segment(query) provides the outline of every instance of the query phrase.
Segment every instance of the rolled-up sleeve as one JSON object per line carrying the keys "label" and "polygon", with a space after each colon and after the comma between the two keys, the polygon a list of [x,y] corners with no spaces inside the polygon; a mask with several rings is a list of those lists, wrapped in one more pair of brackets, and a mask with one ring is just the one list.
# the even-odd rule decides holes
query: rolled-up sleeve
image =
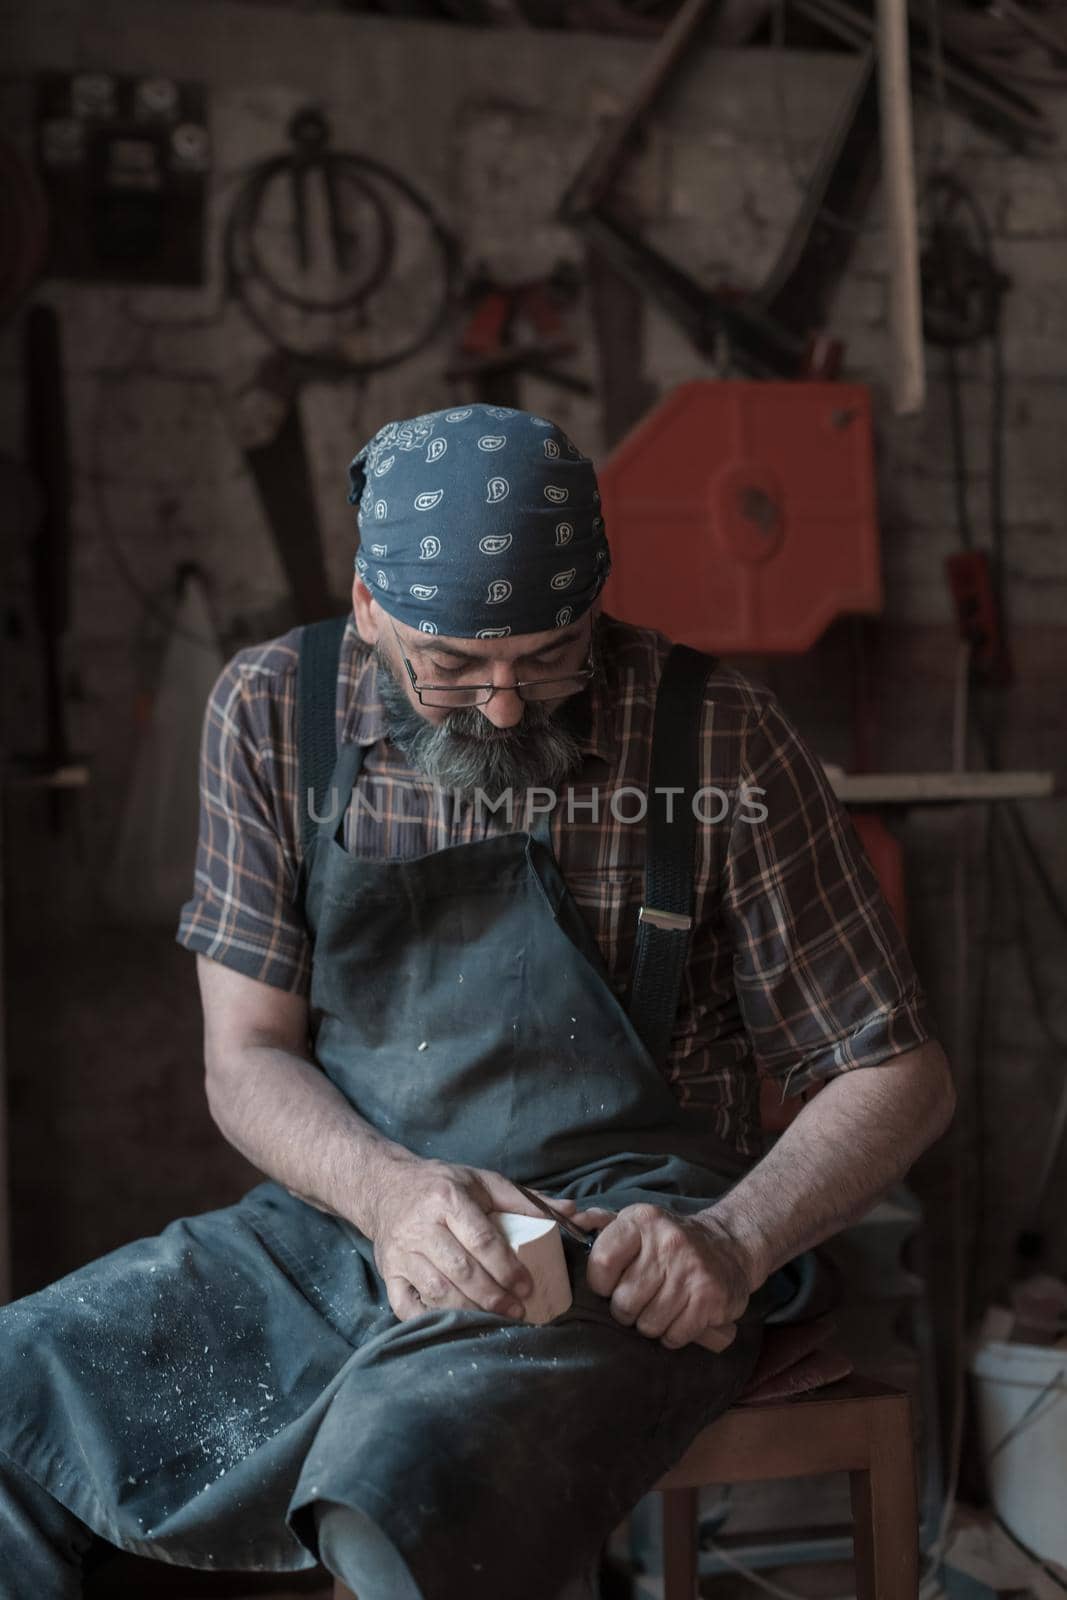
{"label": "rolled-up sleeve", "polygon": [[913,963],[867,856],[822,767],[773,698],[753,721],[745,739],[741,794],[735,811],[725,866],[723,912],[732,939],[735,992],[756,1063],[789,1094],[853,1068],[878,1065],[935,1037],[928,1009]]}
{"label": "rolled-up sleeve", "polygon": [[277,723],[291,712],[291,694],[270,694],[263,672],[241,652],[225,667],[210,695],[204,719],[199,767],[200,827],[192,897],[182,908],[176,939],[181,945],[270,985],[297,993],[307,993],[309,970],[309,939],[294,898],[297,870],[294,809],[295,779],[289,770],[291,742]]}

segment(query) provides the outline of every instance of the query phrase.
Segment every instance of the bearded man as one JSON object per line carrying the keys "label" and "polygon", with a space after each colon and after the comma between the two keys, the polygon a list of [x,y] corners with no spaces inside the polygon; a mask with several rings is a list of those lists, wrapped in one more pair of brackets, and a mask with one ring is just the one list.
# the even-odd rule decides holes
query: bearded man
{"label": "bearded man", "polygon": [[[221,1131],[267,1178],[234,1206],[179,1221],[0,1311],[0,1545],[8,1600],[72,1597],[105,1543],[194,1568],[295,1570],[321,1561],[364,1600],[540,1600],[595,1595],[598,1556],[613,1527],[747,1381],[790,1260],[860,1214],[947,1124],[954,1096],[914,970],[860,846],[815,760],[768,691],[709,658],[599,613],[610,558],[593,468],[556,425],[524,412],[470,405],[383,427],[349,467],[360,532],[351,613],[239,652],[223,673],[207,707],[201,771],[202,823],[195,886],[177,937],[198,956],[209,1106]],[[493,1214],[538,1211],[518,1182],[597,1236],[590,1251],[566,1238],[573,1305],[543,1326],[523,1318],[533,1284]],[[794,1092],[824,1083],[769,1153],[759,1142],[757,1070]]]}

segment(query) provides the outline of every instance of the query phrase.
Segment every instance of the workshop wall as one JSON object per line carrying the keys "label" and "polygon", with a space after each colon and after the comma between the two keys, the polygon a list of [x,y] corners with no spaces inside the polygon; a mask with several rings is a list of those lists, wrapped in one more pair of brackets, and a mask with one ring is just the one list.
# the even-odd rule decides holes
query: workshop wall
{"label": "workshop wall", "polygon": [[[251,4],[176,0],[51,0],[47,6],[2,0],[0,16],[11,42],[0,105],[6,132],[30,152],[33,73],[46,68],[164,73],[208,86],[215,169],[210,202],[209,283],[199,292],[45,281],[34,294],[61,314],[74,463],[74,610],[66,667],[72,747],[90,759],[92,778],[53,829],[39,794],[9,794],[6,867],[13,990],[9,1034],[17,1221],[16,1286],[23,1291],[123,1239],[242,1192],[251,1175],[213,1131],[203,1109],[193,962],[170,946],[170,930],[124,932],[106,897],[118,827],[167,629],[159,618],[180,562],[203,567],[225,652],[289,625],[284,577],[234,433],[234,409],[266,348],[220,289],[218,231],[243,168],[284,148],[289,116],[311,101],[330,117],[335,145],[385,160],[421,188],[459,238],[465,264],[506,280],[546,275],[560,260],[582,266],[582,246],[552,219],[555,202],[602,122],[621,107],[647,56],[647,44],[619,39],[450,27]],[[1061,142],[1038,161],[1011,155],[973,126],[948,116],[939,132],[946,157],[959,162],[993,222],[997,259],[1013,283],[1003,313],[1009,606],[1018,682],[1006,695],[1004,765],[1067,770],[1062,694],[1067,614],[1067,453],[1063,448],[1067,362],[1067,107],[1048,93],[1042,102]],[[630,178],[631,201],[654,239],[709,283],[758,284],[783,240],[812,160],[850,84],[854,64],[844,55],[721,51],[692,61]],[[888,415],[881,385],[887,362],[885,245],[874,210],[837,302],[833,328],[847,343],[847,375],[875,385],[887,610],[868,635],[880,717],[876,765],[902,770],[949,765],[957,648],[941,563],[956,544],[947,388],[935,353],[926,414],[903,422]],[[1063,1054],[1039,1025],[1021,961],[1017,910],[1007,890],[991,907],[992,964],[981,949],[986,813],[949,810],[905,819],[913,942],[952,1049],[958,1022],[955,926],[977,936],[968,949],[967,993],[994,997],[982,1020],[986,1192],[998,1202],[986,1225],[986,1281],[1000,1277],[1026,1202],[1024,1150],[1054,1106]],[[406,363],[355,384],[309,383],[301,395],[331,586],[344,604],[355,536],[344,474],[350,455],[384,419],[445,404],[463,391],[445,381],[448,336]],[[802,662],[758,664],[826,758],[851,762],[852,631],[843,624]],[[4,555],[6,740],[20,750],[41,743],[40,671],[24,529]],[[989,352],[974,350],[960,357],[970,467],[966,491],[980,542],[987,540]],[[1052,1025],[1067,1029],[1061,929],[1031,883],[1022,895]],[[645,374],[655,391],[711,371],[658,312],[648,311],[643,338]],[[594,453],[604,446],[597,402],[530,378],[522,400],[556,418]],[[0,452],[21,451],[20,319],[0,333]],[[1027,808],[1057,884],[1067,885],[1062,805]],[[597,357],[588,312],[578,309],[573,371],[595,374]],[[937,119],[919,107],[920,166],[931,152]],[[413,277],[404,282],[397,315],[433,289]],[[927,1178],[938,1201],[944,1165]],[[972,1037],[958,1064],[970,1078]]]}

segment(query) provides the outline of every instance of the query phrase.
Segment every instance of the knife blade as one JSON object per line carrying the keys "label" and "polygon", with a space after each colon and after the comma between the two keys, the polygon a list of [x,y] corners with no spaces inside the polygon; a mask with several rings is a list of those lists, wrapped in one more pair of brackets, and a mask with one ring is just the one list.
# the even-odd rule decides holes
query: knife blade
{"label": "knife blade", "polygon": [[514,1180],[510,1180],[515,1188],[547,1217],[556,1222],[561,1231],[590,1251],[598,1238],[595,1233],[582,1229],[557,1212],[535,1192]]}

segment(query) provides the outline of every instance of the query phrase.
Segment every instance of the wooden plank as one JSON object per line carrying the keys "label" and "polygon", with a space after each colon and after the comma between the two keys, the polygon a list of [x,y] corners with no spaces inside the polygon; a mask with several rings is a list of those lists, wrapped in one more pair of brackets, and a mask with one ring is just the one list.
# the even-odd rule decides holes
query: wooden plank
{"label": "wooden plank", "polygon": [[890,266],[889,294],[890,380],[894,411],[899,415],[921,412],[925,401],[925,369],[909,63],[907,0],[877,0],[879,89],[883,180]]}
{"label": "wooden plank", "polygon": [[884,1400],[871,1413],[870,1470],[851,1474],[850,1483],[855,1529],[856,1600],[914,1600],[918,1590],[917,1486],[909,1404],[906,1395]]}
{"label": "wooden plank", "polygon": [[699,1496],[697,1488],[684,1488],[661,1495],[662,1513],[663,1577],[665,1594],[684,1600],[698,1600],[697,1584],[699,1555],[698,1532]]}
{"label": "wooden plank", "polygon": [[89,766],[79,763],[71,763],[61,766],[24,762],[14,763],[0,769],[0,781],[6,787],[35,787],[53,789],[68,789],[84,787],[88,784],[90,777]]}
{"label": "wooden plank", "polygon": [[563,220],[572,220],[595,208],[612,187],[633,141],[679,65],[688,57],[698,31],[709,16],[718,10],[714,0],[684,0],[683,4],[651,51],[645,70],[637,87],[620,116],[611,119],[567,190],[558,209]]}
{"label": "wooden plank", "polygon": [[1054,773],[1047,771],[952,771],[925,773],[892,773],[848,774],[840,768],[827,764],[824,769],[837,796],[844,804],[876,805],[1003,801],[1013,799],[1048,798],[1056,791]]}
{"label": "wooden plank", "polygon": [[657,392],[644,373],[645,296],[641,289],[617,271],[609,258],[589,242],[586,249],[588,295],[596,341],[598,366],[598,390],[602,404],[604,452],[611,451],[652,404]]}
{"label": "wooden plank", "polygon": [[832,1426],[825,1429],[810,1419],[804,1432],[798,1432],[797,1417],[769,1416],[770,1408],[755,1407],[732,1410],[696,1441],[674,1468],[655,1486],[661,1490],[695,1485],[755,1482],[865,1469],[868,1457],[866,1409],[872,1401],[841,1401],[832,1416]]}
{"label": "wooden plank", "polygon": [[700,1434],[680,1460],[656,1485],[659,1490],[705,1484],[767,1480],[866,1468],[870,1454],[870,1430],[884,1406],[899,1405],[900,1393],[872,1380],[855,1377],[786,1400],[760,1405],[733,1407]]}

